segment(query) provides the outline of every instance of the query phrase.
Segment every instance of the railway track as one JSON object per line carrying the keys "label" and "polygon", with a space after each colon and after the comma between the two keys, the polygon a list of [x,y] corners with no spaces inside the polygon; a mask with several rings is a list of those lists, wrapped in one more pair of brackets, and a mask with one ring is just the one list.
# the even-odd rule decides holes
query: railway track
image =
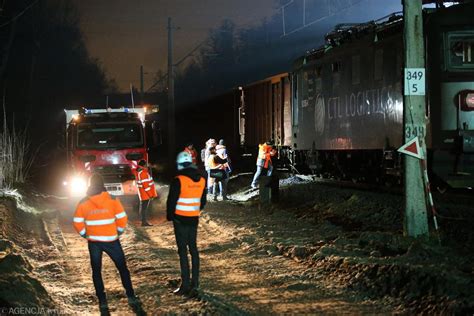
{"label": "railway track", "polygon": [[[391,194],[402,195],[404,192],[403,186],[389,186],[380,184],[360,182],[349,180],[342,180],[334,178],[329,178],[312,175],[296,175],[296,177],[306,180],[311,179],[312,182],[323,185],[334,187],[366,191],[370,191],[376,193],[387,193]],[[474,201],[474,190],[469,188],[458,189],[444,188],[443,189],[436,187],[432,193],[436,196],[445,199],[458,198],[470,200]],[[288,177],[290,174],[286,172],[280,172],[279,174],[281,178]]]}

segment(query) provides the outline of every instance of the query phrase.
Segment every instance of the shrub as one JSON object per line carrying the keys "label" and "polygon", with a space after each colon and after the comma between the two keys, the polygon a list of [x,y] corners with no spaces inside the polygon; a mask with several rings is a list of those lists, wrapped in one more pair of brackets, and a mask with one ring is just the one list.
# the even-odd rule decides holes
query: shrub
{"label": "shrub", "polygon": [[15,183],[23,183],[27,180],[28,174],[33,162],[34,155],[30,155],[30,142],[29,142],[26,128],[19,132],[15,131],[14,125],[11,130],[8,127],[5,108],[4,109],[4,113],[3,128],[0,132],[0,190],[11,189]]}

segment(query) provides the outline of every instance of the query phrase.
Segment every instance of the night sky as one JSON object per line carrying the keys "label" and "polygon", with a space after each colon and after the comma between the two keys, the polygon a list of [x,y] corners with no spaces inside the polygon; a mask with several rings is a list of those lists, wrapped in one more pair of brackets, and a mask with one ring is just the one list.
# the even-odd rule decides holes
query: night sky
{"label": "night sky", "polygon": [[[182,28],[174,33],[175,61],[179,60],[197,45],[204,40],[210,29],[219,26],[223,19],[230,19],[239,27],[250,27],[261,23],[263,19],[279,13],[279,1],[273,0],[170,0],[166,1],[150,0],[139,0],[135,1],[123,0],[73,0],[77,5],[81,18],[81,25],[91,57],[98,58],[104,67],[109,77],[114,79],[121,91],[129,90],[129,83],[139,88],[139,67],[143,64],[145,72],[145,90],[152,85],[156,72],[160,69],[166,73],[167,57],[167,18],[172,16],[174,25]],[[364,21],[382,16],[392,12],[401,10],[400,0],[352,0],[353,8],[339,14],[348,15],[348,22]],[[318,6],[327,0],[306,0],[307,6]],[[368,16],[360,16],[361,9]],[[294,0],[288,0],[289,4]]]}
{"label": "night sky", "polygon": [[172,17],[174,25],[181,27],[175,32],[174,43],[175,62],[184,56],[204,39],[211,28],[219,26],[220,22],[225,18],[231,19],[237,26],[243,27],[255,25],[261,21],[264,17],[273,15],[276,11],[277,7],[274,0],[241,0],[237,1],[221,0],[170,0],[166,1],[148,0],[131,1],[127,0],[74,0],[79,9],[81,17],[81,25],[90,54],[101,61],[110,77],[115,79],[120,89],[125,90],[129,89],[130,82],[139,88],[139,67],[143,64],[145,72],[145,89],[151,85],[155,74],[158,69],[166,71],[167,63],[167,18]]}

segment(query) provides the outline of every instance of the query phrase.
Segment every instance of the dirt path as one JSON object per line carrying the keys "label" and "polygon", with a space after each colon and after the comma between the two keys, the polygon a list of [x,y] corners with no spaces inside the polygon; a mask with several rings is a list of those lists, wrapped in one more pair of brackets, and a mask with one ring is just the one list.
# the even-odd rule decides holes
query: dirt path
{"label": "dirt path", "polygon": [[[270,255],[266,249],[256,249],[250,246],[259,238],[251,228],[233,223],[233,219],[227,219],[225,209],[232,211],[233,205],[222,202],[209,204],[200,222],[198,241],[201,257],[201,285],[203,292],[199,299],[188,299],[174,296],[171,292],[179,283],[179,265],[172,226],[164,220],[164,210],[156,212],[152,228],[139,228],[132,220],[128,229],[121,239],[136,292],[143,303],[144,310],[150,315],[163,314],[250,314],[299,313],[350,314],[389,313],[393,309],[377,302],[357,299],[336,288],[332,288],[326,281],[305,265],[299,263],[279,255]],[[64,216],[59,225],[53,218],[47,222],[51,238],[59,251],[64,269],[63,277],[49,278],[48,289],[57,302],[62,302],[64,311],[83,314],[99,314],[92,282],[87,243],[75,233],[70,224],[70,219]],[[116,315],[133,314],[132,310],[128,307],[118,273],[108,257],[104,255],[103,276],[111,312]]]}

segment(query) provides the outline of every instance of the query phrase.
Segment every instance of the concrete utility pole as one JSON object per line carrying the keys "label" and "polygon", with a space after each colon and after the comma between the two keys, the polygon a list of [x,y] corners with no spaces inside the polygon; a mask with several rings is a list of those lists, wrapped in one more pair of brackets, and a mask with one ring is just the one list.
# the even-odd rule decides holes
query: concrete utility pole
{"label": "concrete utility pole", "polygon": [[144,103],[144,76],[143,65],[141,65],[140,68],[140,102],[142,106]]}
{"label": "concrete utility pole", "polygon": [[173,46],[172,33],[173,29],[171,19],[171,17],[168,17],[168,110],[168,152],[170,167],[172,171],[175,164],[175,155],[176,147],[175,143],[176,138],[175,121],[175,111],[174,88],[174,80],[173,57]]}
{"label": "concrete utility pole", "polygon": [[[405,61],[404,82],[405,80],[404,102],[405,143],[418,136],[421,149],[424,159],[426,159],[426,146],[425,142],[426,130],[425,97],[425,68],[422,5],[422,0],[402,0],[404,13]],[[423,179],[423,172],[419,159],[405,155],[404,171],[405,179],[405,212],[404,229],[406,234],[413,237],[426,236],[428,232],[427,207]]]}

